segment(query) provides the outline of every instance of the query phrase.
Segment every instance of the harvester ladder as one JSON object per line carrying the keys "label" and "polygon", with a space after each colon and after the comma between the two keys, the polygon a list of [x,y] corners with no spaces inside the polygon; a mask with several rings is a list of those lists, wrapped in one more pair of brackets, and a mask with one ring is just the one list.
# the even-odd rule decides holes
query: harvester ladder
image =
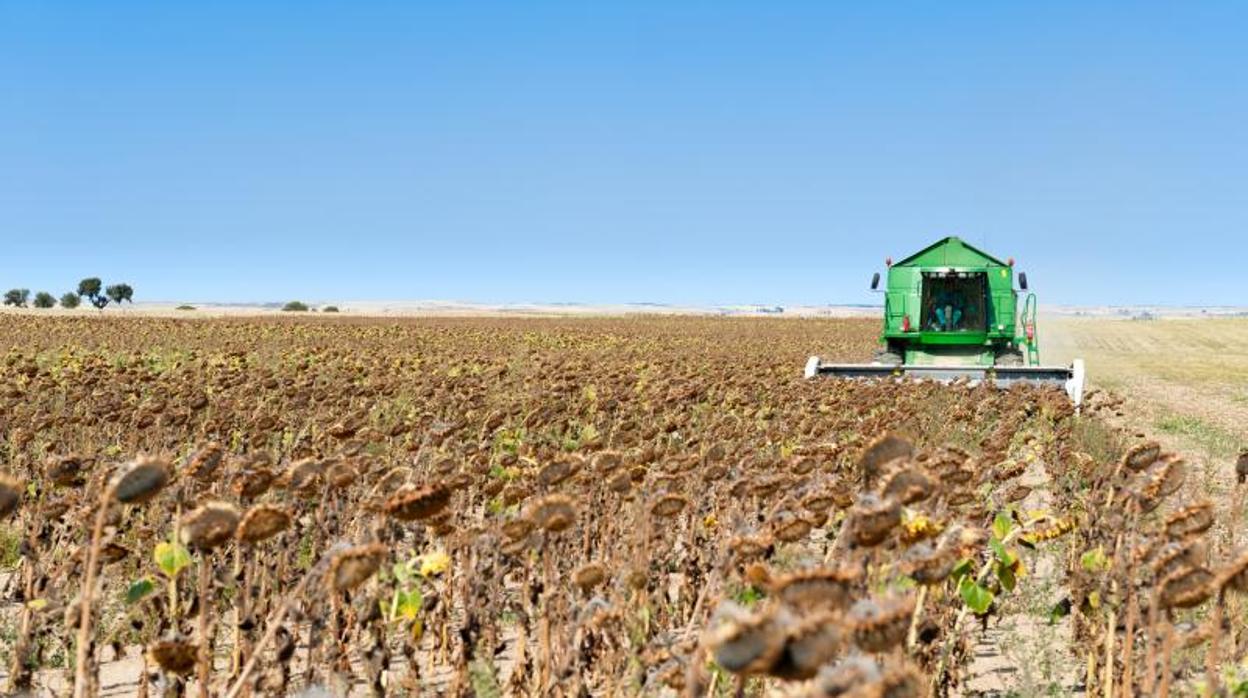
{"label": "harvester ladder", "polygon": [[1036,320],[1037,308],[1036,297],[1034,293],[1028,293],[1020,317],[1023,328],[1023,333],[1026,341],[1028,365],[1034,366],[1039,365],[1038,340],[1036,332]]}

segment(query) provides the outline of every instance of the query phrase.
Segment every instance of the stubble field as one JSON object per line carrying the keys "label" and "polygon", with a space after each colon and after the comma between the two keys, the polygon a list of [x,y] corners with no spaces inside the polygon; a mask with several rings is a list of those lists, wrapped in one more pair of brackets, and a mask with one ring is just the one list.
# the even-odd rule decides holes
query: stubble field
{"label": "stubble field", "polygon": [[268,695],[315,689],[354,695],[713,695],[898,696],[1003,691],[1022,693],[1174,693],[1235,687],[1247,563],[1234,537],[1243,502],[1237,485],[1208,500],[1207,477],[1235,474],[1234,458],[1193,466],[1116,422],[1121,407],[1115,395],[1097,394],[1079,417],[1057,390],[801,380],[805,356],[865,361],[873,350],[876,321],[678,318],[365,320],[58,318],[0,315],[0,511],[5,515],[0,544],[0,644],[9,691],[130,695]]}

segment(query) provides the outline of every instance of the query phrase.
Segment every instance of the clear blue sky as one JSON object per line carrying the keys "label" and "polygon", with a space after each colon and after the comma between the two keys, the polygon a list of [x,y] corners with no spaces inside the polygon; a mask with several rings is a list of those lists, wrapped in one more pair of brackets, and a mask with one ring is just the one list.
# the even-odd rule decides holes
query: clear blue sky
{"label": "clear blue sky", "polygon": [[5,2],[0,6],[0,286],[65,291],[86,275],[129,281],[140,300],[445,299],[512,301],[747,303],[875,302],[864,289],[872,271],[942,235],[955,234],[1019,261],[1044,303],[1248,303],[1248,282],[1238,271],[1248,253],[1248,15],[1241,3],[968,3],[506,2]]}

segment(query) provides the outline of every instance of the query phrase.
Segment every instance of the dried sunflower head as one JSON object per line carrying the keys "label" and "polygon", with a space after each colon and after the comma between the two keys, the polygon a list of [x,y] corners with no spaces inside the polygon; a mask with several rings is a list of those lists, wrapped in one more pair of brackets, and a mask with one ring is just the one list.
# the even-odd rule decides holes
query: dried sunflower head
{"label": "dried sunflower head", "polygon": [[286,486],[291,492],[308,492],[314,487],[320,479],[324,469],[324,463],[317,459],[308,457],[298,460],[291,464],[283,475]]}
{"label": "dried sunflower head", "polygon": [[58,498],[50,498],[39,505],[39,515],[44,518],[50,520],[59,520],[69,512],[71,505],[67,498],[62,497]]}
{"label": "dried sunflower head", "polygon": [[1215,520],[1214,508],[1213,503],[1207,500],[1184,508],[1171,514],[1165,521],[1165,529],[1167,536],[1173,539],[1179,539],[1205,532],[1213,525]]}
{"label": "dried sunflower head", "polygon": [[1179,541],[1170,541],[1159,545],[1155,545],[1150,549],[1145,551],[1151,558],[1151,565],[1154,577],[1159,580],[1169,576],[1177,571],[1191,567],[1202,567],[1206,565],[1208,557],[1208,552],[1206,542],[1198,537],[1189,540]]}
{"label": "dried sunflower head", "polygon": [[1014,503],[1024,499],[1031,493],[1032,488],[1026,485],[1020,484],[1013,485],[1005,494],[1004,499],[1007,503]]}
{"label": "dried sunflower head", "polygon": [[1213,593],[1215,579],[1212,573],[1202,567],[1188,567],[1179,570],[1164,578],[1160,584],[1159,601],[1162,608],[1192,608],[1204,602]]}
{"label": "dried sunflower head", "polygon": [[250,509],[243,517],[236,530],[236,537],[243,542],[253,544],[260,542],[280,533],[289,527],[292,519],[290,513],[282,507],[266,504],[261,504]]}
{"label": "dried sunflower head", "polygon": [[852,626],[852,632],[855,645],[865,652],[874,653],[882,653],[904,642],[914,610],[916,601],[913,596],[907,595],[877,599],[863,599],[854,604],[849,611],[848,620]]}
{"label": "dried sunflower head", "polygon": [[345,489],[355,482],[359,475],[359,469],[357,463],[352,460],[338,460],[329,465],[326,469],[325,474],[326,480],[330,486],[336,489]]}
{"label": "dried sunflower head", "polygon": [[675,494],[668,493],[661,496],[653,502],[650,508],[651,515],[661,518],[669,518],[677,515],[686,508],[689,502],[685,497]]}
{"label": "dried sunflower head", "polygon": [[112,479],[111,487],[117,500],[127,504],[139,504],[154,498],[169,482],[171,469],[168,463],[159,459],[147,457],[140,457],[122,467]]}
{"label": "dried sunflower head", "polygon": [[940,471],[939,477],[942,484],[946,485],[957,486],[965,485],[973,480],[975,476],[975,472],[967,467],[957,466]]}
{"label": "dried sunflower head", "polygon": [[455,473],[459,470],[459,465],[460,461],[449,456],[440,458],[433,464],[433,470],[440,475],[445,476],[449,476]]}
{"label": "dried sunflower head", "polygon": [[756,475],[751,479],[742,481],[748,483],[749,489],[749,493],[757,497],[764,499],[773,495],[790,484],[790,481],[788,477],[781,475],[772,476]]}
{"label": "dried sunflower head", "polygon": [[850,483],[844,480],[835,480],[828,488],[828,492],[832,498],[835,506],[842,509],[846,509],[852,506],[856,498],[856,494],[855,490]]}
{"label": "dried sunflower head", "polygon": [[428,530],[434,535],[440,537],[445,537],[449,536],[457,530],[450,512],[445,512],[425,521]]}
{"label": "dried sunflower head", "polygon": [[449,489],[437,484],[427,484],[417,487],[405,486],[384,502],[383,510],[389,516],[402,521],[413,521],[431,518],[441,513],[449,505],[451,493]]}
{"label": "dried sunflower head", "polygon": [[504,535],[511,540],[515,540],[524,538],[534,531],[536,524],[530,519],[522,516],[518,516],[513,518],[506,520],[501,526]]}
{"label": "dried sunflower head", "polygon": [[25,489],[24,484],[19,480],[7,474],[0,474],[0,518],[6,517],[13,513],[18,507]]}
{"label": "dried sunflower head", "polygon": [[520,537],[510,538],[501,545],[499,550],[506,555],[516,557],[521,556],[536,545],[536,536],[531,534],[526,534]]}
{"label": "dried sunflower head", "polygon": [[609,451],[596,452],[591,460],[592,469],[599,474],[606,474],[616,470],[622,465],[623,461],[622,455],[617,451]]}
{"label": "dried sunflower head", "polygon": [[232,489],[238,496],[248,499],[253,499],[262,495],[270,488],[276,477],[271,469],[262,465],[250,465],[236,472],[233,478]]}
{"label": "dried sunflower head", "polygon": [[889,498],[882,499],[869,493],[862,496],[851,511],[851,521],[847,524],[852,526],[853,539],[856,544],[863,547],[873,547],[883,542],[894,528],[901,522],[901,506],[897,501]]}
{"label": "dried sunflower head", "polygon": [[1220,589],[1229,589],[1241,593],[1248,593],[1248,552],[1239,555],[1217,574],[1216,586]]}
{"label": "dried sunflower head", "polygon": [[816,459],[810,456],[800,455],[790,457],[788,467],[789,471],[796,475],[805,475],[811,472],[817,467],[817,463]]}
{"label": "dried sunflower head", "polygon": [[828,511],[821,511],[817,512],[806,512],[802,518],[806,519],[815,528],[820,528],[825,526],[829,520],[830,516]]}
{"label": "dried sunflower head", "polygon": [[1026,471],[1028,464],[1026,460],[1016,459],[999,462],[992,472],[993,479],[997,482],[1003,482],[1020,476]]}
{"label": "dried sunflower head", "polygon": [[878,476],[885,465],[891,462],[912,457],[914,450],[910,441],[892,433],[886,433],[876,438],[864,448],[857,461],[857,470],[870,480]]}
{"label": "dried sunflower head", "polygon": [[523,501],[531,495],[530,488],[522,483],[514,482],[505,486],[501,494],[502,502],[509,506],[517,504]]}
{"label": "dried sunflower head", "polygon": [[147,649],[149,659],[167,673],[182,676],[188,675],[194,671],[199,650],[198,646],[182,636],[174,636],[152,643]]}
{"label": "dried sunflower head", "polygon": [[729,547],[735,559],[739,562],[745,562],[766,556],[774,544],[774,540],[766,534],[743,534],[732,538],[729,543]]}
{"label": "dried sunflower head", "polygon": [[1150,441],[1136,445],[1130,449],[1123,455],[1122,464],[1131,471],[1141,471],[1152,465],[1159,458],[1161,451],[1160,443],[1154,441]]}
{"label": "dried sunflower head", "polygon": [[639,591],[647,588],[649,581],[647,570],[644,566],[634,566],[626,571],[624,575],[624,581],[628,588]]}
{"label": "dried sunflower head", "polygon": [[81,457],[71,455],[57,458],[50,458],[47,462],[45,469],[45,475],[47,479],[60,486],[76,486],[83,483],[82,477],[87,465]]}
{"label": "dried sunflower head", "polygon": [[804,516],[788,511],[781,511],[769,522],[771,532],[775,539],[785,542],[795,542],[806,538],[813,528],[812,522]]}
{"label": "dried sunflower head", "polygon": [[532,507],[529,517],[540,527],[549,532],[557,532],[565,530],[573,525],[576,519],[576,510],[570,498],[560,495],[548,495],[540,500]]}
{"label": "dried sunflower head", "polygon": [[931,496],[936,489],[937,482],[919,467],[915,465],[908,465],[891,470],[886,476],[880,492],[882,497],[895,499],[902,504],[906,505],[921,501]]}
{"label": "dried sunflower head", "polygon": [[326,431],[332,437],[339,440],[344,440],[354,436],[359,429],[359,426],[348,420],[344,420],[335,423],[329,426]]}
{"label": "dried sunflower head", "polygon": [[820,487],[811,492],[807,493],[806,496],[801,498],[801,507],[812,513],[825,513],[836,504],[836,498],[829,487]]}
{"label": "dried sunflower head", "polygon": [[183,470],[186,475],[200,482],[207,482],[214,478],[215,474],[225,455],[225,449],[218,442],[210,442],[194,453]]}
{"label": "dried sunflower head", "polygon": [[389,554],[388,548],[379,542],[346,548],[335,553],[331,559],[327,579],[330,589],[335,592],[347,591],[358,587],[370,578],[379,568],[381,564]]}
{"label": "dried sunflower head", "polygon": [[202,505],[183,517],[179,527],[183,542],[201,550],[212,550],[224,544],[233,538],[240,520],[240,514],[235,506],[227,502],[217,501]]}
{"label": "dried sunflower head", "polygon": [[727,449],[723,443],[713,443],[706,448],[702,455],[702,459],[704,463],[716,463],[724,460],[727,456]]}
{"label": "dried sunflower head", "polygon": [[607,484],[608,489],[619,494],[627,493],[631,488],[633,483],[633,479],[628,471],[618,472],[611,476]]}
{"label": "dried sunflower head", "polygon": [[752,562],[744,567],[742,577],[749,583],[754,586],[762,588],[770,586],[772,582],[772,577],[770,569],[765,563],[759,562]]}
{"label": "dried sunflower head", "polygon": [[789,629],[782,654],[770,671],[771,675],[787,680],[807,680],[815,676],[821,667],[833,659],[841,650],[843,641],[840,615],[825,610],[796,620]]}
{"label": "dried sunflower head", "polygon": [[977,501],[978,497],[976,493],[964,487],[958,487],[949,491],[945,499],[949,506],[954,507],[964,507],[973,502]]}
{"label": "dried sunflower head", "polygon": [[101,547],[99,551],[100,561],[105,565],[120,561],[128,556],[130,552],[127,548],[114,542],[109,542]]}
{"label": "dried sunflower head", "polygon": [[548,464],[539,470],[537,476],[537,481],[542,485],[548,487],[553,487],[567,480],[577,473],[579,463],[571,459],[564,459]]}
{"label": "dried sunflower head", "polygon": [[714,462],[706,465],[701,471],[701,477],[703,481],[708,483],[715,482],[724,478],[728,473],[728,466],[721,462]]}
{"label": "dried sunflower head", "polygon": [[399,489],[409,481],[413,474],[412,469],[405,467],[397,467],[389,471],[379,479],[372,491],[375,496],[387,496]]}
{"label": "dried sunflower head", "polygon": [[795,572],[773,580],[771,587],[772,593],[787,605],[802,611],[839,610],[846,608],[852,599],[854,590],[864,574],[860,568],[853,566],[844,566],[835,568],[818,569]]}
{"label": "dried sunflower head", "polygon": [[710,648],[715,661],[723,668],[733,673],[744,675],[756,675],[768,673],[781,658],[793,618],[782,606],[768,606],[752,613],[730,602],[723,602],[716,611],[705,641]]}
{"label": "dried sunflower head", "polygon": [[1179,458],[1169,457],[1163,457],[1143,473],[1143,483],[1140,489],[1140,499],[1156,502],[1178,491],[1181,487],[1186,478],[1187,470],[1185,461]]}
{"label": "dried sunflower head", "polygon": [[607,577],[607,572],[606,568],[602,563],[592,562],[581,566],[573,574],[573,581],[575,585],[583,591],[589,591],[603,583]]}
{"label": "dried sunflower head", "polygon": [[882,687],[883,674],[880,668],[872,659],[856,654],[835,664],[824,666],[818,673],[811,691],[808,695],[812,698],[848,698],[852,696],[860,696],[864,698],[884,695]]}
{"label": "dried sunflower head", "polygon": [[900,567],[903,572],[920,584],[930,585],[939,583],[948,577],[957,562],[956,552],[952,547],[946,546],[935,547],[928,543],[923,542],[910,547],[902,556]]}

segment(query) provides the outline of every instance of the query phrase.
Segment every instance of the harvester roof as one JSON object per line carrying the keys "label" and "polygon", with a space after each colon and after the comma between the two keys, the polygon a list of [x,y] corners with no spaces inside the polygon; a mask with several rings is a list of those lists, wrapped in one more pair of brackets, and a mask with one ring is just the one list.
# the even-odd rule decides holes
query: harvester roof
{"label": "harvester roof", "polygon": [[1007,263],[1000,260],[954,236],[950,236],[938,241],[894,264],[893,267],[927,267],[954,268],[1007,267]]}

